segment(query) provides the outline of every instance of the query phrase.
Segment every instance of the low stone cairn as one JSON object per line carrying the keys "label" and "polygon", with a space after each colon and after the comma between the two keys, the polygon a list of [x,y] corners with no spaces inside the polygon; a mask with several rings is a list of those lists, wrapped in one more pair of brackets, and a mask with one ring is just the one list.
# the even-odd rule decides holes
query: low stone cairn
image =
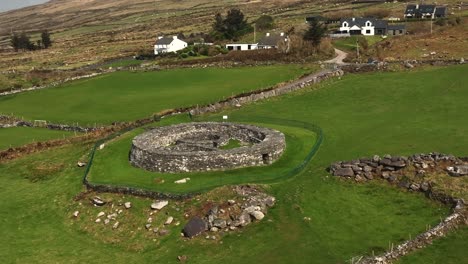
{"label": "low stone cairn", "polygon": [[[235,192],[242,197],[242,201],[228,200],[225,203],[212,206],[203,217],[194,217],[184,229],[184,235],[187,237],[192,237],[201,234],[202,232],[192,232],[194,223],[198,223],[203,226],[203,231],[205,232],[218,233],[233,231],[246,226],[256,221],[261,221],[265,216],[269,208],[274,206],[276,201],[274,197],[262,192],[257,188],[250,186],[237,186],[233,188]],[[207,235],[205,239],[216,239],[216,236]]]}

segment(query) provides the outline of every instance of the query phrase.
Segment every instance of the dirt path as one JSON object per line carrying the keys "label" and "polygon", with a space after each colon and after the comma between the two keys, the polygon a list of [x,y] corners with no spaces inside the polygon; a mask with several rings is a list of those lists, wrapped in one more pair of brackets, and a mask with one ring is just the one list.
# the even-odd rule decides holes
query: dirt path
{"label": "dirt path", "polygon": [[346,63],[342,61],[347,57],[348,54],[345,52],[341,50],[335,48],[335,54],[338,55],[334,58],[330,60],[325,61],[324,63],[328,63],[340,65],[346,65]]}

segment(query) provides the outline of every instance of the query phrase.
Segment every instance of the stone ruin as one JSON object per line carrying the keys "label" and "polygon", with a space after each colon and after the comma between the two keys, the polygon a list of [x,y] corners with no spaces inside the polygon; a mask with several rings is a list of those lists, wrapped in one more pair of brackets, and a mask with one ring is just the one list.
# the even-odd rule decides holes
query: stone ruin
{"label": "stone ruin", "polygon": [[[230,123],[202,122],[204,123],[190,123],[154,128],[134,138],[129,157],[133,166],[156,172],[180,173],[185,172],[218,170],[267,165],[277,160],[282,154],[286,145],[284,133],[274,130],[250,125]],[[229,149],[221,149],[232,140],[240,141],[240,147]]]}

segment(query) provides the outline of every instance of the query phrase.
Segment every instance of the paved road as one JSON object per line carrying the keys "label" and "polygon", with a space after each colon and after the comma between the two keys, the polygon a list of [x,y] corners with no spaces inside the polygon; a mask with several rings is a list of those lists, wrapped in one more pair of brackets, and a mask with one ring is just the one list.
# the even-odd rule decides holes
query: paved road
{"label": "paved road", "polygon": [[334,58],[330,60],[325,61],[324,63],[328,63],[340,65],[346,65],[346,63],[342,61],[347,57],[347,53],[341,50],[335,48],[335,52],[337,56]]}

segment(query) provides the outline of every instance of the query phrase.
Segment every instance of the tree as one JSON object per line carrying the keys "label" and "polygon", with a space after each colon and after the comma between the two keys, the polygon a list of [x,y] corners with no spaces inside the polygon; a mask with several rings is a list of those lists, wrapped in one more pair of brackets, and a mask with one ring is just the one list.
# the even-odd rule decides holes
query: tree
{"label": "tree", "polygon": [[325,35],[327,30],[327,27],[323,24],[316,20],[311,20],[313,21],[310,21],[308,30],[304,33],[303,39],[310,42],[316,47],[320,44],[321,40]]}
{"label": "tree", "polygon": [[267,15],[262,15],[256,20],[255,24],[257,29],[260,30],[266,30],[270,29],[274,27],[274,20],[271,16]]}
{"label": "tree", "polygon": [[31,43],[29,36],[25,35],[27,34],[23,32],[19,37],[19,48],[23,50],[33,50],[35,48],[33,43]]}
{"label": "tree", "polygon": [[19,50],[20,46],[19,42],[19,38],[18,34],[14,33],[11,36],[11,44],[15,51],[17,52]]}
{"label": "tree", "polygon": [[218,13],[215,16],[215,20],[213,24],[213,30],[212,34],[215,38],[222,39],[227,39],[236,40],[240,36],[250,31],[252,27],[249,25],[244,17],[244,14],[238,9],[232,9],[228,11],[226,18],[223,19],[222,15]]}
{"label": "tree", "polygon": [[41,33],[41,35],[42,43],[45,49],[49,48],[52,44],[51,38],[50,37],[50,33],[46,30]]}

